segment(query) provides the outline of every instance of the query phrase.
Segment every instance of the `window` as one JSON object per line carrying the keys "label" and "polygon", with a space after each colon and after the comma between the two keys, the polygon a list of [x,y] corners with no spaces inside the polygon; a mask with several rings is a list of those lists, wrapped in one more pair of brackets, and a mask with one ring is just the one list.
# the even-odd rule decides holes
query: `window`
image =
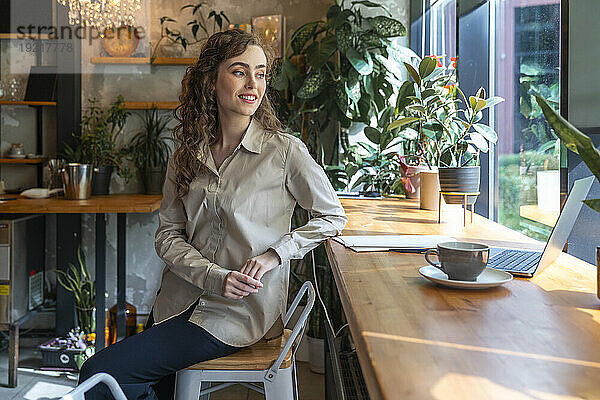
{"label": "window", "polygon": [[440,61],[447,67],[451,65],[451,58],[456,57],[456,0],[438,0],[430,7],[430,41],[429,46],[431,55],[444,56]]}
{"label": "window", "polygon": [[[489,95],[502,96],[505,102],[489,111],[489,120],[498,133],[498,143],[493,152],[482,157],[482,168],[490,170],[487,175],[482,169],[481,192],[490,194],[478,199],[477,210],[502,224],[540,240],[546,240],[559,213],[560,193],[560,146],[551,132],[533,96],[539,93],[557,108],[559,103],[560,53],[560,0],[412,0],[411,5],[411,48],[421,55],[444,55],[441,61],[448,65],[457,52],[456,40],[459,32],[458,60],[460,86],[470,94],[483,85]],[[461,14],[457,19],[457,8]]]}
{"label": "window", "polygon": [[533,95],[538,94],[550,101],[557,109],[559,102],[560,31],[560,0],[494,0],[491,23],[495,25],[495,46],[491,48],[490,62],[494,72],[492,76],[495,94],[506,99],[504,106],[495,108],[493,116],[499,142],[496,147],[498,167],[497,196],[497,210],[498,222],[540,240],[546,240],[559,213],[560,192],[559,163],[560,146],[550,130]]}

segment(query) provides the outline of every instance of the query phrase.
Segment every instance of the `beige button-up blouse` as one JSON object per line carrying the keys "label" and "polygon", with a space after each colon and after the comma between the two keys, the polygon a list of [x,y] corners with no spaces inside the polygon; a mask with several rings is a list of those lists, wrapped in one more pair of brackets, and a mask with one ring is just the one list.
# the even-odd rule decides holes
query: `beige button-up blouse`
{"label": "beige button-up blouse", "polygon": [[[313,160],[302,141],[287,133],[265,131],[258,121],[253,119],[238,146],[217,171],[211,152],[207,149],[206,165],[211,172],[196,177],[190,184],[188,195],[176,200],[175,170],[172,160],[169,161],[159,214],[159,225],[155,237],[155,246],[158,256],[166,263],[162,276],[161,288],[153,307],[155,322],[159,323],[182,312],[199,300],[189,320],[203,328],[224,343],[234,346],[247,346],[258,341],[270,330],[269,336],[285,314],[290,270],[290,259],[301,258],[325,239],[340,234],[347,221],[343,208],[322,168]],[[232,270],[240,270],[247,259],[261,254],[273,247],[280,257],[282,263],[262,277],[263,288],[239,300],[232,300],[221,296],[225,277]],[[314,216],[307,224],[290,232],[291,218],[296,202]]]}

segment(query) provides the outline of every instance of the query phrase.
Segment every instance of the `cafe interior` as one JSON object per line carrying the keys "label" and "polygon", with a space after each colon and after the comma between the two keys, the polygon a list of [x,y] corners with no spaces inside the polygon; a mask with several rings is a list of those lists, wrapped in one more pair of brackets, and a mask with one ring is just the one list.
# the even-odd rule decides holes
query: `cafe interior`
{"label": "cafe interior", "polygon": [[[231,355],[193,362],[173,371],[172,392],[157,397],[181,400],[256,399],[279,400],[422,399],[551,400],[600,399],[600,193],[600,151],[599,25],[600,3],[596,0],[53,0],[0,0],[0,399],[89,399],[102,388],[115,399],[156,397],[131,397],[121,376],[101,371],[82,382],[79,371],[95,354],[160,328],[151,316],[161,281],[168,272],[200,294],[212,289],[207,279],[184,279],[214,266],[248,275],[241,265],[222,265],[190,244],[194,224],[210,224],[189,218],[181,227],[182,240],[209,264],[174,264],[159,250],[157,229],[168,204],[163,199],[168,164],[182,141],[176,134],[183,111],[182,80],[195,64],[202,64],[203,48],[212,34],[234,30],[256,34],[273,55],[264,75],[265,92],[288,140],[299,147],[319,173],[299,183],[303,171],[286,177],[284,188],[305,184],[308,192],[324,186],[333,194],[328,201],[341,204],[348,220],[343,229],[326,235],[303,236],[303,226],[324,217],[318,201],[293,201],[287,235],[298,242],[307,236],[315,244],[300,248],[288,262],[275,250],[282,283],[281,330],[275,338],[261,337]],[[274,230],[275,219],[251,192],[246,200],[265,232]],[[221,187],[198,183],[193,190],[214,199],[216,211]],[[243,139],[223,166],[253,152]],[[237,310],[217,290],[210,299],[224,302],[224,321]],[[221,225],[206,240],[220,240]],[[238,231],[224,226],[225,237]],[[205,298],[195,296],[199,308]]]}

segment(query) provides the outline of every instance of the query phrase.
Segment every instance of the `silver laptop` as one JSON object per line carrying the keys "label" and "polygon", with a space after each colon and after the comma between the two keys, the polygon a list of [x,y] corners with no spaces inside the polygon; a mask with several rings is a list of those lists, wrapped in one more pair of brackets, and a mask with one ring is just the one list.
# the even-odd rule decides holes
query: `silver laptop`
{"label": "silver laptop", "polygon": [[554,262],[561,253],[574,225],[578,215],[582,207],[582,201],[586,198],[589,191],[594,180],[594,175],[586,178],[580,179],[575,181],[573,186],[543,251],[544,252],[519,249],[497,248],[490,248],[489,260],[487,266],[493,268],[509,272],[516,276],[532,277],[535,272],[540,272]]}

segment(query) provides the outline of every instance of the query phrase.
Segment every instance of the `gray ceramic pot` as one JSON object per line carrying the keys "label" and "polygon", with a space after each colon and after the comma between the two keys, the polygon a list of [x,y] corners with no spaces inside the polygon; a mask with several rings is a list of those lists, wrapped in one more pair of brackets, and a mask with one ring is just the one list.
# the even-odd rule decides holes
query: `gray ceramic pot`
{"label": "gray ceramic pot", "polygon": [[109,190],[110,182],[113,170],[113,166],[99,166],[94,169],[92,183],[92,195],[109,195]]}
{"label": "gray ceramic pot", "polygon": [[[465,167],[454,167],[438,168],[439,175],[440,191],[445,192],[471,193],[479,191],[480,181],[480,166],[469,166]],[[463,196],[455,195],[449,195],[443,194],[446,204],[463,204]],[[477,199],[477,195],[467,196],[467,204],[474,204]]]}
{"label": "gray ceramic pot", "polygon": [[165,176],[166,171],[162,168],[158,167],[153,167],[142,173],[142,177],[144,188],[146,194],[162,194],[162,192]]}

